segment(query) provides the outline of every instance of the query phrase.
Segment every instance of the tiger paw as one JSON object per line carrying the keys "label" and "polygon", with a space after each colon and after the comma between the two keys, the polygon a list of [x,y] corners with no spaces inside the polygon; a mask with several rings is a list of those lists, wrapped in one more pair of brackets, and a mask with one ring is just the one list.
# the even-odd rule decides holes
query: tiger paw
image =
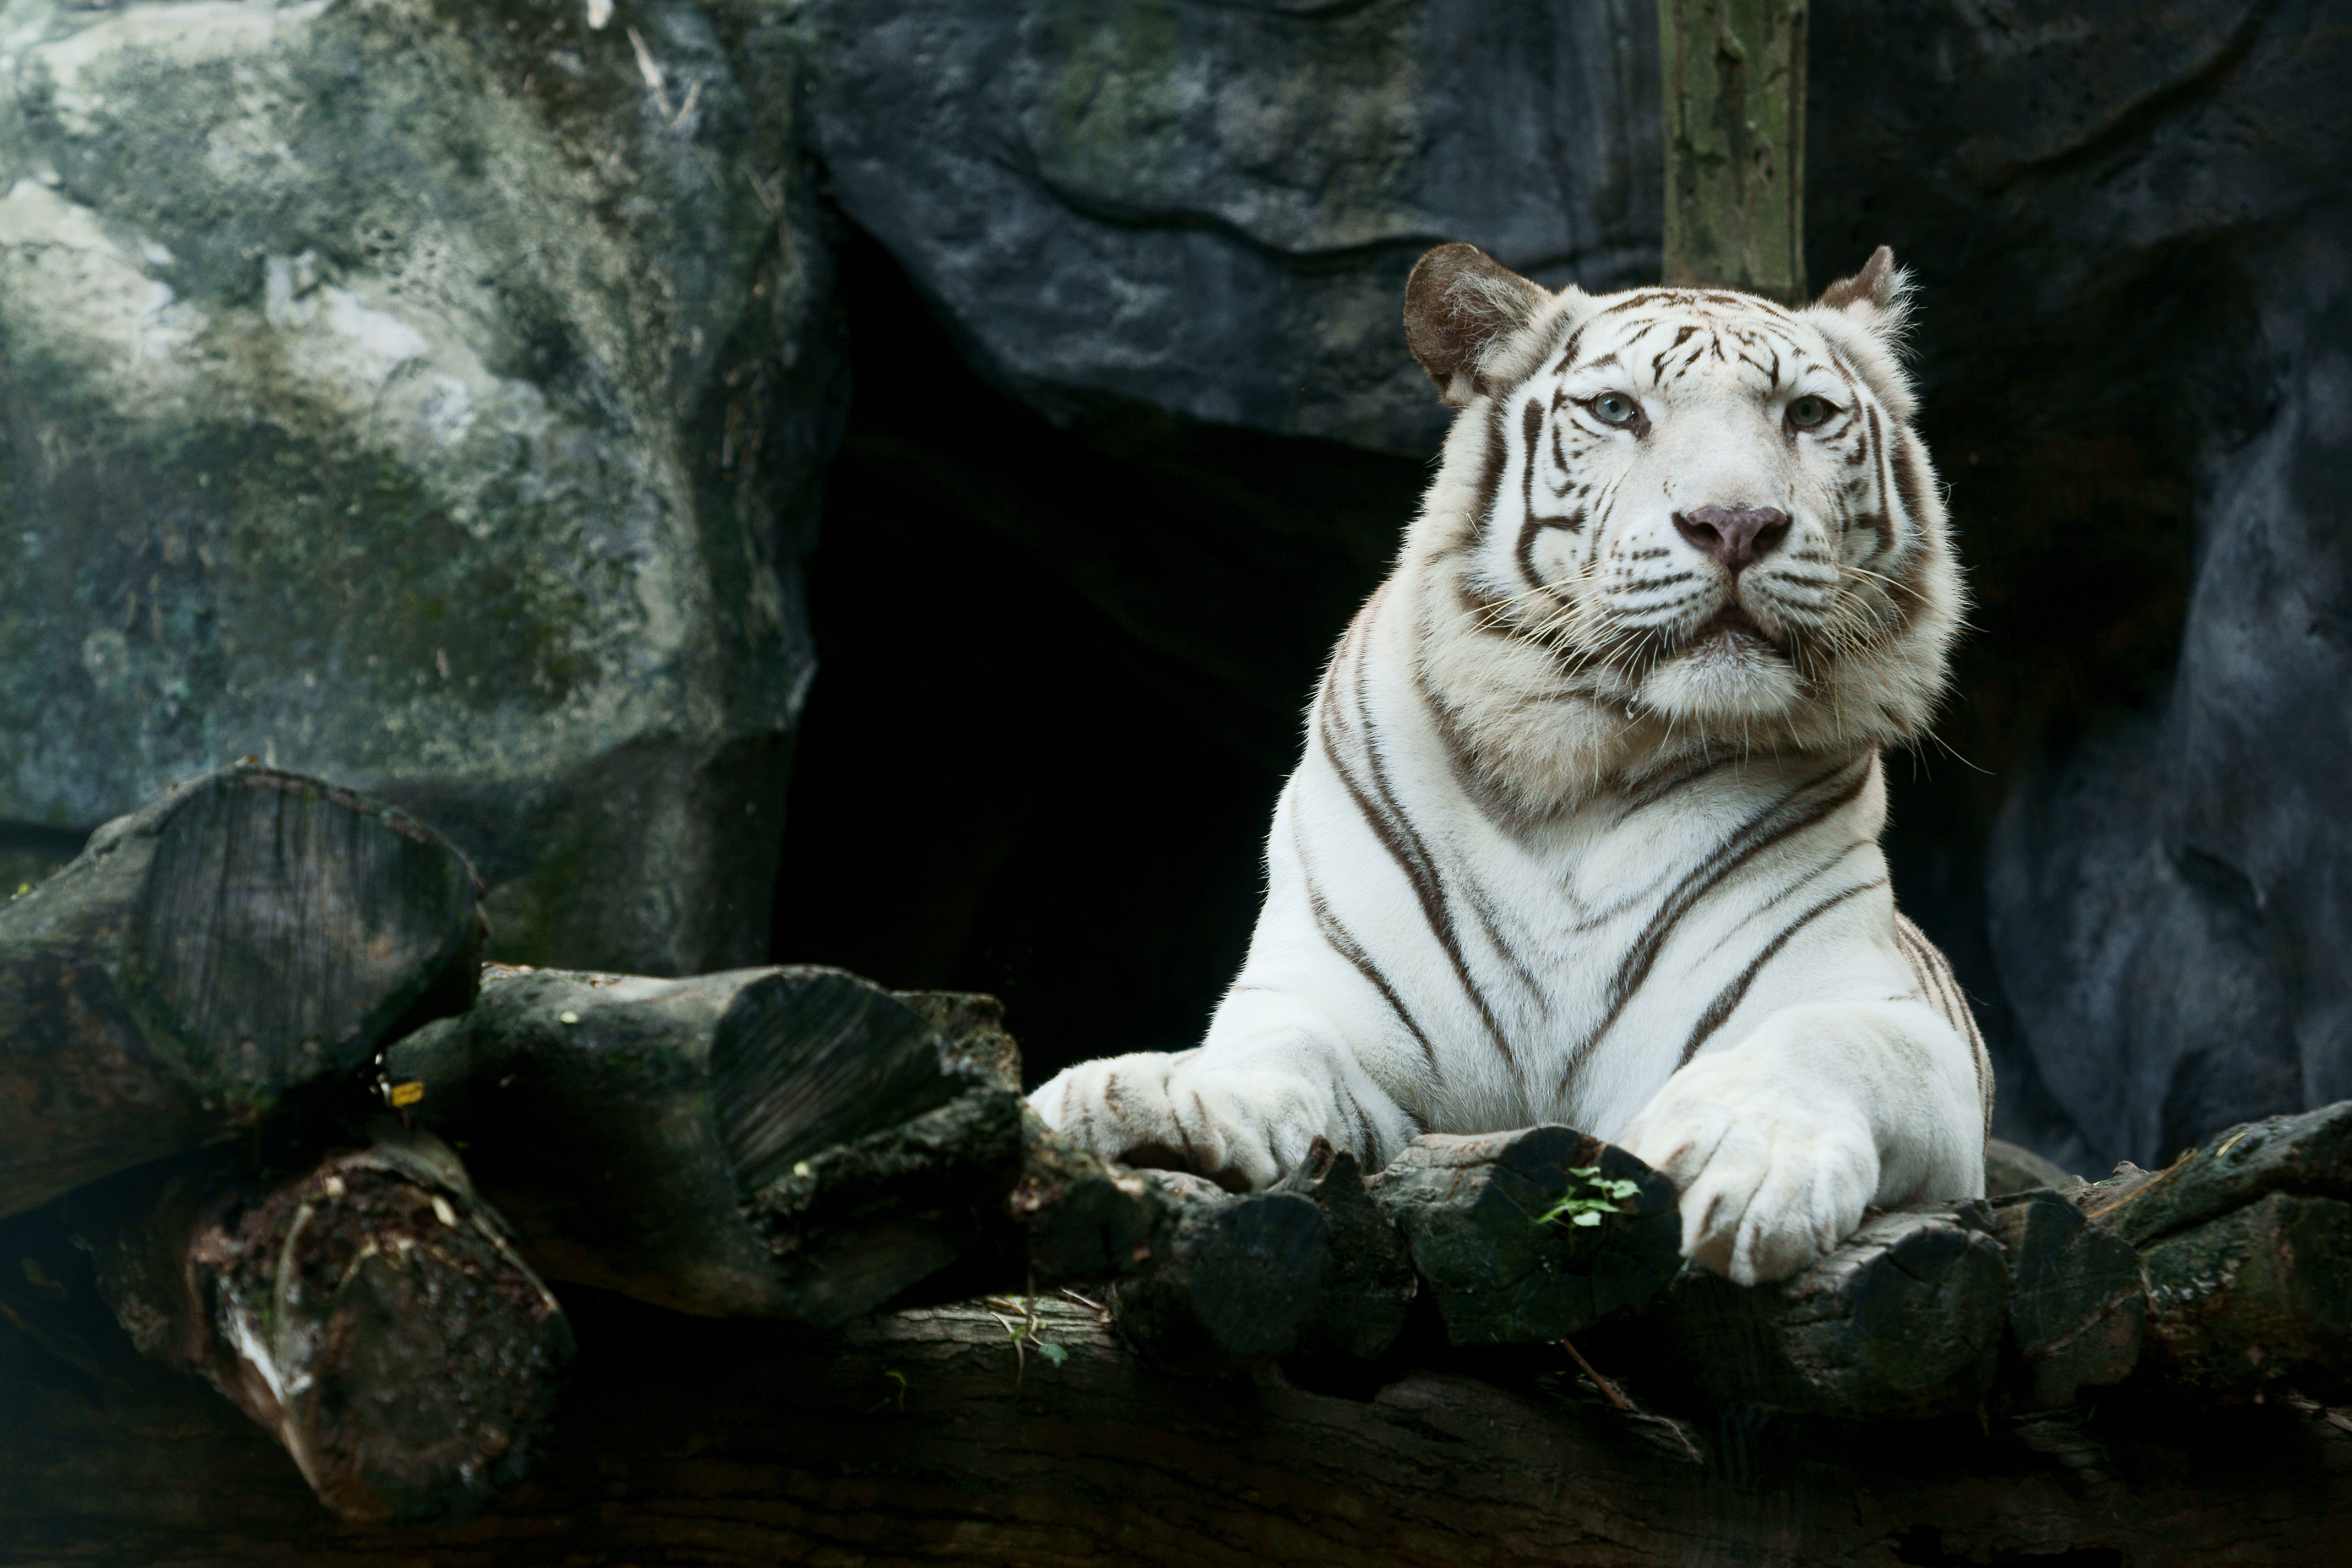
{"label": "tiger paw", "polygon": [[1269,1184],[1282,1173],[1267,1138],[1256,1128],[1245,1098],[1227,1094],[1221,1084],[1177,1075],[1198,1050],[1172,1053],[1140,1052],[1081,1063],[1060,1073],[1030,1095],[1030,1101],[1047,1123],[1095,1154],[1127,1165],[1191,1171],[1237,1193]]}
{"label": "tiger paw", "polygon": [[1857,1227],[1879,1182],[1879,1162],[1870,1126],[1862,1113],[1835,1093],[1795,1093],[1782,1082],[1779,1064],[1735,1050],[1703,1058],[1678,1071],[1617,1141],[1669,1179],[1679,1193],[1684,1256],[1743,1285],[1783,1279],[1809,1266]]}

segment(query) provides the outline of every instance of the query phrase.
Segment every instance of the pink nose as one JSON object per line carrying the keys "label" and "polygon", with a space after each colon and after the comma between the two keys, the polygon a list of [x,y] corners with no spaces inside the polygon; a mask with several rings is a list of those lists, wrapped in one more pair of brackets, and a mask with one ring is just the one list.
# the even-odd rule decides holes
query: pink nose
{"label": "pink nose", "polygon": [[1791,523],[1787,514],[1778,509],[1705,506],[1672,517],[1679,532],[1694,548],[1723,563],[1734,575],[1775,547],[1786,535]]}

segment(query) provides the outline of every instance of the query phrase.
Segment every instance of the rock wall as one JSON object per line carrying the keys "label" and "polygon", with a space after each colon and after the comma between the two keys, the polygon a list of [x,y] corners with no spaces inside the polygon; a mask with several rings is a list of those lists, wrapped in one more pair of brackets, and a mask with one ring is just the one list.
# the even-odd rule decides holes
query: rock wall
{"label": "rock wall", "polygon": [[0,546],[0,805],[22,848],[127,809],[164,781],[243,754],[353,783],[420,811],[462,844],[487,879],[496,953],[668,973],[762,959],[787,743],[810,670],[797,574],[834,417],[824,321],[829,266],[791,140],[791,78],[726,38],[692,5],[648,4],[594,29],[577,3],[363,0],[88,6],[21,0],[0,9],[0,474],[11,521]]}
{"label": "rock wall", "polygon": [[[1100,1050],[1184,1043],[1206,1015],[1253,918],[1259,834],[1324,648],[1393,552],[1446,417],[1397,339],[1401,279],[1427,245],[1466,237],[1549,282],[1616,288],[1654,275],[1659,220],[1654,8],[1644,0],[1371,1],[645,0],[69,5],[0,4],[0,872],[31,871],[163,779],[252,751],[402,800],[447,829],[483,866],[504,956],[671,972],[765,957],[772,885],[780,955],[1006,994],[1036,1071]],[[2322,0],[2102,0],[2056,12],[1944,0],[1834,1],[1812,16],[1808,237],[1816,282],[1890,242],[1923,286],[1916,363],[1979,604],[1938,741],[1895,766],[1893,851],[1903,900],[1953,954],[1996,1042],[2003,1132],[2079,1165],[2159,1159],[2230,1121],[2352,1094],[2352,978],[2329,962],[2347,928],[2346,532],[2329,479],[2344,465],[2348,35]],[[796,825],[775,879],[785,764],[814,665],[800,566],[827,484],[811,615],[826,658],[791,784]],[[857,390],[843,426],[836,305]]]}
{"label": "rock wall", "polygon": [[1065,417],[1110,399],[1134,400],[1191,420],[1334,439],[1421,458],[1444,429],[1420,369],[1398,351],[1398,301],[1412,263],[1430,247],[1467,234],[1545,282],[1617,288],[1655,276],[1662,219],[1654,6],[1650,0],[1454,5],[1436,0],[1258,0],[1230,5],[1141,0],[1078,6],[1003,0],[812,0],[813,133],[836,201],[902,263],[992,377]]}
{"label": "rock wall", "polygon": [[[1840,4],[1813,15],[1808,242],[1816,282],[1891,242],[1923,287],[1916,363],[1979,604],[1939,740],[1896,765],[1894,851],[1902,897],[1954,955],[1997,1043],[2004,1132],[2095,1171],[2120,1156],[2153,1163],[2230,1121],[2339,1097],[2352,1064],[2352,980],[2326,965],[2352,851],[2352,795],[2334,791],[2347,730],[2321,696],[2341,654],[2341,545],[2324,485],[2344,344],[2336,222],[2347,137],[2337,103],[2352,46],[2321,4],[2110,1],[2044,15],[1945,0]],[[1651,276],[1657,221],[1653,7],[1133,4],[1085,10],[943,0],[814,0],[813,130],[845,214],[886,247],[945,330],[917,359],[955,352],[992,384],[941,395],[959,426],[987,425],[1000,458],[931,437],[937,408],[889,362],[843,472],[892,474],[827,523],[844,560],[882,515],[1009,542],[1026,594],[1055,582],[1065,626],[1111,620],[1150,666],[1157,724],[1191,742],[1192,793],[1112,762],[1101,697],[1030,676],[1026,733],[1082,735],[1051,756],[1004,755],[1045,796],[1069,770],[1156,821],[1248,820],[1278,783],[1318,656],[1410,515],[1415,472],[1360,464],[1355,492],[1286,491],[1276,521],[1190,484],[1213,434],[1232,487],[1272,494],[1287,467],[1328,474],[1341,459],[1301,435],[1425,459],[1444,421],[1393,329],[1398,279],[1423,245],[1466,237],[1550,281],[1616,288]],[[1194,842],[1188,873],[1072,855],[1114,829],[1066,795],[1050,815],[1003,805],[989,868],[923,867],[956,889],[902,900],[887,924],[926,933],[925,982],[1087,995],[1090,1021],[1034,1035],[1041,1069],[1063,1053],[1180,1043],[1218,982],[1165,990],[1168,943],[1232,951],[1247,908],[1202,927],[1192,885],[1250,886],[1255,834]],[[803,757],[845,841],[875,847],[830,759]],[[903,494],[906,454],[957,447],[958,482]],[[859,656],[836,677],[896,690],[920,662]],[[904,298],[852,321],[853,341],[904,340]],[[860,852],[803,864],[808,886],[845,888]],[[1108,921],[1151,956],[1124,961],[1078,934]],[[1283,614],[1320,626],[1278,646],[1257,628]],[[905,905],[955,909],[953,937]]]}

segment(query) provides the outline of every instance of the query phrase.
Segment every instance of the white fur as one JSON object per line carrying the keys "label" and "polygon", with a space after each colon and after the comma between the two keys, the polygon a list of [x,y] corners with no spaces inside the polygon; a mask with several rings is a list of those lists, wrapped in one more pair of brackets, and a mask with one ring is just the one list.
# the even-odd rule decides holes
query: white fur
{"label": "white fur", "polygon": [[[1903,303],[1899,277],[1851,305],[1791,312],[1747,297],[1666,289],[1601,298],[1528,289],[1522,325],[1482,348],[1441,467],[1395,570],[1342,637],[1311,712],[1307,753],[1278,803],[1267,847],[1268,892],[1247,960],[1197,1049],[1082,1063],[1036,1091],[1040,1112],[1104,1155],[1180,1162],[1237,1186],[1269,1184],[1326,1136],[1377,1168],[1413,1136],[1563,1121],[1620,1142],[1676,1182],[1688,1255],[1746,1283],[1794,1272],[1856,1226],[1865,1206],[1980,1194],[1989,1077],[1964,1005],[1926,943],[1900,931],[1877,842],[1885,811],[1877,748],[1917,733],[1937,700],[1962,596],[1931,469],[1907,424],[1911,397],[1891,344]],[[1706,506],[1778,507],[1792,520],[1785,542],[1735,577],[1681,535],[1673,517]],[[1583,403],[1612,392],[1640,402],[1646,429],[1611,428]],[[1835,430],[1799,431],[1785,411],[1808,394],[1840,410]],[[1772,640],[1704,631],[1736,603]],[[1505,458],[1488,502],[1490,450]]]}

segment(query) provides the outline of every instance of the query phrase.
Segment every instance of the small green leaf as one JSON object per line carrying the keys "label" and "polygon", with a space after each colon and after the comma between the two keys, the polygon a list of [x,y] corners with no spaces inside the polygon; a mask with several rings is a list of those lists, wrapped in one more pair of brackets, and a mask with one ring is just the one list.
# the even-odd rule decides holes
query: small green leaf
{"label": "small green leaf", "polygon": [[1572,1224],[1580,1227],[1597,1226],[1601,1224],[1602,1216],[1601,1213],[1594,1210],[1587,1209],[1574,1215],[1571,1219]]}
{"label": "small green leaf", "polygon": [[1056,1343],[1039,1342],[1036,1347],[1040,1354],[1049,1364],[1059,1366],[1066,1361],[1068,1352],[1065,1346]]}

